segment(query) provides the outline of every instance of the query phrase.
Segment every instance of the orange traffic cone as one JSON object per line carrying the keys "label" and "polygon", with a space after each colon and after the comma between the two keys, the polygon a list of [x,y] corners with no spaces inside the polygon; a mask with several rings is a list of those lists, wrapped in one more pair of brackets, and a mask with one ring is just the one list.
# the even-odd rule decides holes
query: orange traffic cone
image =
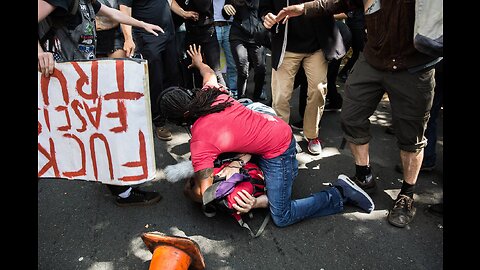
{"label": "orange traffic cone", "polygon": [[141,237],[147,247],[153,255],[150,265],[149,270],[185,270],[190,269],[197,270],[201,270],[205,269],[205,263],[197,243],[188,238],[175,236],[170,236],[157,232],[151,232],[147,233],[143,233]]}

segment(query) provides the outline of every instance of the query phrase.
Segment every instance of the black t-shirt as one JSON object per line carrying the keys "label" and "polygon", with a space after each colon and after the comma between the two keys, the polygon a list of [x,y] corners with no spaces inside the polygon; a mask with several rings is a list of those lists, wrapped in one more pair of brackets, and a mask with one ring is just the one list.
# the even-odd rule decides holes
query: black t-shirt
{"label": "black t-shirt", "polygon": [[288,40],[286,50],[290,52],[301,53],[312,53],[320,49],[320,44],[315,33],[315,30],[309,22],[302,16],[297,17],[289,19],[288,34]]}
{"label": "black t-shirt", "polygon": [[[58,17],[70,17],[68,20],[67,25],[66,23],[67,28],[71,30],[76,28],[82,21],[81,13],[77,11],[77,13],[73,16],[69,14],[71,9],[71,6],[74,1],[75,0],[44,0],[53,6],[57,7],[56,8],[51,14],[51,16]],[[92,3],[95,15],[99,11],[101,7],[101,3],[95,0],[93,0]],[[91,0],[87,0],[85,1],[89,1]]]}
{"label": "black t-shirt", "polygon": [[[315,29],[313,24],[309,21],[310,19],[303,16],[293,18],[289,19],[288,26],[288,34],[287,41],[288,39],[286,50],[290,52],[301,53],[312,53],[316,51],[321,47],[316,35]],[[290,5],[299,4],[303,1],[295,0],[290,1]]]}
{"label": "black t-shirt", "polygon": [[[132,17],[138,20],[144,21],[148,23],[155,24],[159,26],[164,30],[166,35],[174,35],[174,30],[170,7],[167,0],[118,0],[118,4],[131,7]],[[133,29],[136,31],[141,30],[133,26]],[[141,29],[142,32],[146,30]]]}
{"label": "black t-shirt", "polygon": [[350,29],[365,29],[365,20],[363,6],[362,8],[351,11],[347,13],[348,17],[346,20],[346,23]]}

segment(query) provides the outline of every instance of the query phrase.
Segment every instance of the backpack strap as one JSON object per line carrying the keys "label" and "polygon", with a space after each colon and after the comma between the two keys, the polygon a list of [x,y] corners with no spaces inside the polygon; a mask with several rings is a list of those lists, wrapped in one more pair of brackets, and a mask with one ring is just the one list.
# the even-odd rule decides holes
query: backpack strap
{"label": "backpack strap", "polygon": [[248,229],[251,236],[251,237],[256,238],[262,234],[264,230],[270,219],[270,214],[267,214],[262,223],[260,227],[255,234],[253,232],[249,225],[240,217],[237,221],[241,227]]}

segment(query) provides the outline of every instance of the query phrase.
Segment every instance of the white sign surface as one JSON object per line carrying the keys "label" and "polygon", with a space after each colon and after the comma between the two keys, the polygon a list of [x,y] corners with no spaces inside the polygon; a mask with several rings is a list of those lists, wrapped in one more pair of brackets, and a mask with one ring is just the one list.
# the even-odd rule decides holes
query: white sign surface
{"label": "white sign surface", "polygon": [[38,73],[38,178],[62,178],[95,181],[117,185],[131,185],[153,180],[156,169],[155,162],[147,67],[146,61],[137,61],[125,59],[104,59],[100,60],[56,63],[54,73],[48,78]]}

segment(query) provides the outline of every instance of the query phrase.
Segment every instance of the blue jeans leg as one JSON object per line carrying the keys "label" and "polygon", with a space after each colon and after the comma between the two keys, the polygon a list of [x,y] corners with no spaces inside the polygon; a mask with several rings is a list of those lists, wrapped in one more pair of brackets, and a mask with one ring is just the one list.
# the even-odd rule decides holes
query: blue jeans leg
{"label": "blue jeans leg", "polygon": [[223,50],[225,55],[227,68],[227,76],[228,86],[231,91],[236,94],[237,92],[237,72],[234,60],[232,54],[229,39],[231,25],[225,26],[216,26],[217,38],[219,45]]}
{"label": "blue jeans leg", "polygon": [[284,227],[308,218],[325,216],[341,212],[343,209],[343,202],[339,191],[335,188],[331,187],[309,196],[305,198],[293,200],[291,199],[292,187],[294,179],[298,174],[298,161],[296,160],[295,139],[293,139],[288,149],[281,155],[275,158],[269,159],[260,159],[259,166],[263,171],[265,178],[270,209],[271,216],[275,224],[280,227]]}

